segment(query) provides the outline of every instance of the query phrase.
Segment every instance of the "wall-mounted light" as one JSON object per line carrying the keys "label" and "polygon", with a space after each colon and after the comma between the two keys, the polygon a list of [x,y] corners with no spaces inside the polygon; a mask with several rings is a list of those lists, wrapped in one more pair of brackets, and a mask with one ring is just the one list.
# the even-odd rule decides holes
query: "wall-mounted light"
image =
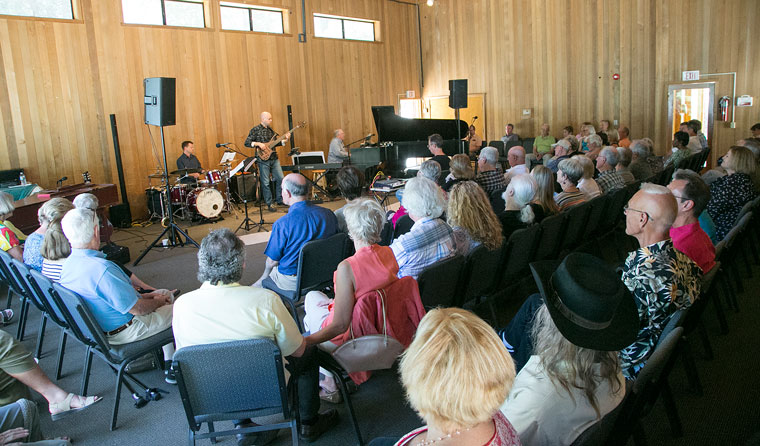
{"label": "wall-mounted light", "polygon": [[434,2],[434,0],[427,0],[427,6],[433,6]]}

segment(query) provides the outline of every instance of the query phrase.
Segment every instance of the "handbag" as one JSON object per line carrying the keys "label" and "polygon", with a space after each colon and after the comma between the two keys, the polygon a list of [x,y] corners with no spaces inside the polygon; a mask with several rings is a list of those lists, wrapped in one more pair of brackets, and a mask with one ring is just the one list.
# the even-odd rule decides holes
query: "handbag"
{"label": "handbag", "polygon": [[351,324],[350,331],[351,339],[341,345],[333,351],[332,356],[348,373],[388,369],[392,367],[395,361],[405,348],[400,342],[387,334],[387,327],[385,303],[385,290],[377,290],[381,300],[383,319],[383,334],[367,335],[355,338],[353,331],[353,324]]}

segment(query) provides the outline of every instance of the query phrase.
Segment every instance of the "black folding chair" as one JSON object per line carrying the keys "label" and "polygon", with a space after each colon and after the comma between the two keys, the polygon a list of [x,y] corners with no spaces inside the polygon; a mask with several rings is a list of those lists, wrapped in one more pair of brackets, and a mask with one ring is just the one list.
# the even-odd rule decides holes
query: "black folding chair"
{"label": "black folding chair", "polygon": [[495,250],[490,250],[482,245],[472,250],[465,258],[457,294],[460,298],[456,299],[454,306],[463,307],[466,303],[475,300],[474,304],[479,304],[482,297],[490,295],[494,292],[500,278],[499,274],[504,257],[505,243],[502,246]]}
{"label": "black folding chair", "polygon": [[[217,437],[290,428],[293,446],[299,444],[299,423],[297,385],[291,385],[294,394],[293,417],[288,399],[288,390],[284,376],[281,352],[275,343],[268,339],[252,339],[185,347],[176,352],[173,362],[182,401],[189,426],[188,445],[195,445],[195,440],[210,438],[213,443]],[[213,422],[266,416],[281,413],[286,419],[282,422],[215,432]],[[203,422],[208,424],[208,433],[200,433]]]}
{"label": "black folding chair", "polygon": [[23,341],[26,323],[26,316],[30,306],[29,297],[26,291],[13,274],[10,268],[13,258],[7,252],[0,250],[0,278],[3,282],[8,284],[8,291],[6,308],[10,308],[12,303],[12,297],[15,293],[20,299],[19,312],[17,320],[17,334],[16,336],[19,341]]}
{"label": "black folding chair", "polygon": [[557,214],[543,219],[540,224],[541,228],[541,233],[534,257],[536,261],[555,259],[558,257],[564,235],[565,235],[567,214],[562,212]]}
{"label": "black folding chair", "polygon": [[464,257],[458,255],[437,262],[424,269],[419,275],[417,279],[422,303],[426,310],[438,307],[450,307],[457,306],[458,302],[458,286],[464,263]]}

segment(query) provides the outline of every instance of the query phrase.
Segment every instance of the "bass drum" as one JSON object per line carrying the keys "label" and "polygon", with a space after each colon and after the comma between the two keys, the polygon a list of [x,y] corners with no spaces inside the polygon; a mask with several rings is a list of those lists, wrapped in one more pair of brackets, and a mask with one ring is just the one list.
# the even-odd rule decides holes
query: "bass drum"
{"label": "bass drum", "polygon": [[224,207],[224,200],[222,194],[217,190],[213,188],[198,188],[188,193],[187,204],[189,210],[209,219],[219,216]]}

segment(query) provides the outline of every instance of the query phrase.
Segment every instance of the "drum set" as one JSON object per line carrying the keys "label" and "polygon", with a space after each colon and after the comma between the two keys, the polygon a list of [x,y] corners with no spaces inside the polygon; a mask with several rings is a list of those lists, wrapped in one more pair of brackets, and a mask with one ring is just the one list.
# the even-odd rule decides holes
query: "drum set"
{"label": "drum set", "polygon": [[[184,220],[213,219],[218,218],[223,211],[232,212],[233,208],[230,193],[230,167],[227,163],[222,170],[211,170],[203,173],[201,169],[181,169],[170,172],[170,178],[174,177],[174,184],[169,185],[169,207],[165,202],[167,195],[164,186],[152,186],[146,189],[150,219],[159,218],[163,220],[166,216],[166,210],[170,208],[176,218]],[[149,179],[156,178],[163,178],[162,174],[149,175]],[[191,174],[201,174],[198,180]]]}

